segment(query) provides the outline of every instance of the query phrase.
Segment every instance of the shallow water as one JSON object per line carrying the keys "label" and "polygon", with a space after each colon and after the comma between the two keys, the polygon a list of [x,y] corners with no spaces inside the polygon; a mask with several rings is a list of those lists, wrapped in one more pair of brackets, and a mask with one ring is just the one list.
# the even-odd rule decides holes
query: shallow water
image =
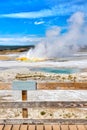
{"label": "shallow water", "polygon": [[79,69],[71,68],[61,68],[47,67],[41,67],[39,68],[34,68],[30,70],[34,71],[38,71],[43,72],[52,73],[59,74],[57,73],[62,74],[70,74],[75,73],[81,71]]}

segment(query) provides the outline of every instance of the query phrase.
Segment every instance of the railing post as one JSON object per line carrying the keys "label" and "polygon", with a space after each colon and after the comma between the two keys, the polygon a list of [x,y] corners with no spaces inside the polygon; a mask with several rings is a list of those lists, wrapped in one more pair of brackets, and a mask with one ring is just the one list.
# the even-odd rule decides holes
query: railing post
{"label": "railing post", "polygon": [[[22,108],[22,114],[23,118],[28,118],[28,109],[26,108]],[[22,101],[27,101],[27,90],[22,90]]]}
{"label": "railing post", "polygon": [[[34,81],[24,81],[16,80],[18,81],[14,81],[12,85],[12,88],[15,90],[21,90],[22,91],[21,94],[22,102],[26,102],[27,100],[27,89],[28,91],[31,90],[36,90],[36,82]],[[23,118],[28,118],[28,108],[23,107],[22,110],[22,114]]]}
{"label": "railing post", "polygon": [[22,90],[22,101],[26,101],[27,99],[27,90]]}

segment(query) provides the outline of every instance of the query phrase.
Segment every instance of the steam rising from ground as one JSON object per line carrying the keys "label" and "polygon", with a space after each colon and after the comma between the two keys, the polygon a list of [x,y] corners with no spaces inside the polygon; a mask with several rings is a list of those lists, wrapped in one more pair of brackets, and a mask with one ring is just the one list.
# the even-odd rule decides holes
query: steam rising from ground
{"label": "steam rising from ground", "polygon": [[84,14],[82,12],[78,12],[74,14],[67,20],[69,26],[68,27],[66,32],[65,33],[61,33],[62,30],[61,27],[56,26],[46,31],[46,37],[41,40],[40,43],[37,44],[35,48],[28,51],[27,56],[29,58],[54,58],[67,56],[71,55],[75,52],[79,50],[79,48],[85,45],[87,45],[87,26],[85,25]]}

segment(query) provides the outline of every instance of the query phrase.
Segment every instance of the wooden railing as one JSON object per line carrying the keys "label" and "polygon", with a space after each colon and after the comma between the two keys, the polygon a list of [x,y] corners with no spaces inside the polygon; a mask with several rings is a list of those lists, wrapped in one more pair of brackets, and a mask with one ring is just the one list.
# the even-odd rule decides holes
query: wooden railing
{"label": "wooden railing", "polygon": [[[27,95],[28,97],[27,93],[29,90],[33,90],[36,91],[38,87],[37,86],[36,82],[34,81],[24,82],[26,81],[18,81],[14,82],[11,89],[14,91],[16,90],[20,90],[21,92],[22,101],[15,101],[5,102],[7,101],[0,102],[0,108],[6,109],[7,108],[21,108],[22,110],[22,114],[23,118],[21,119],[0,119],[0,124],[13,124],[30,123],[41,123],[39,124],[48,123],[53,123],[70,124],[87,124],[87,119],[29,119],[28,116],[28,108],[87,108],[87,100],[83,101],[78,101],[73,99],[73,101],[28,101],[27,99]],[[59,87],[57,85],[57,92]],[[41,87],[40,88],[42,91]],[[44,88],[43,89],[44,91]]]}

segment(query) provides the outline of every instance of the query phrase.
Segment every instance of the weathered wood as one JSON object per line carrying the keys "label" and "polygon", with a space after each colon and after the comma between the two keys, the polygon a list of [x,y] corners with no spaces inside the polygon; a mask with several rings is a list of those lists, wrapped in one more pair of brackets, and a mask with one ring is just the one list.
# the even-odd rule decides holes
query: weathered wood
{"label": "weathered wood", "polygon": [[60,130],[60,125],[52,125],[52,130]]}
{"label": "weathered wood", "polygon": [[28,118],[28,109],[27,108],[23,108],[22,111],[22,117],[24,118]]}
{"label": "weathered wood", "polygon": [[69,126],[67,125],[61,125],[61,129],[64,130],[69,130]]}
{"label": "weathered wood", "polygon": [[87,125],[87,119],[0,119],[0,124],[21,124],[25,123],[26,125],[26,123],[31,124],[46,124],[44,123],[49,124],[53,123],[56,124],[73,124],[71,125],[75,124],[73,125],[78,124],[82,125],[80,124],[84,125],[82,124]]}
{"label": "weathered wood", "polygon": [[43,125],[36,125],[36,130],[43,130]]}
{"label": "weathered wood", "polygon": [[68,83],[64,82],[60,82],[52,81],[44,82],[46,81],[42,82],[28,81],[21,81],[17,80],[19,81],[15,81],[11,84],[12,83],[7,83],[1,82],[0,85],[0,90],[13,90],[11,89],[16,90],[37,90],[35,89],[42,90],[56,90],[54,89],[59,90],[65,90],[63,89],[67,90],[71,90],[69,89],[73,90],[71,89],[76,90],[80,90],[78,89],[83,90],[87,90],[87,82],[66,82]]}
{"label": "weathered wood", "polygon": [[13,125],[5,125],[4,130],[11,130],[12,126]]}
{"label": "weathered wood", "polygon": [[5,125],[0,125],[0,130],[3,130],[4,126]]}
{"label": "weathered wood", "polygon": [[0,90],[11,90],[12,88],[12,84],[10,83],[0,82]]}
{"label": "weathered wood", "polygon": [[29,125],[28,130],[35,130],[35,125]]}
{"label": "weathered wood", "polygon": [[47,81],[49,82],[37,82],[37,89],[40,90],[73,90],[71,89],[76,90],[80,90],[78,89],[83,90],[87,90],[87,82],[66,82],[68,83],[64,82],[63,83],[61,82],[52,81],[54,82],[50,81]]}
{"label": "weathered wood", "polygon": [[27,99],[27,91],[26,90],[22,90],[22,101],[26,101]]}
{"label": "weathered wood", "polygon": [[20,126],[20,130],[27,130],[28,126],[27,123],[26,125],[22,125]]}
{"label": "weathered wood", "polygon": [[36,101],[24,102],[26,101],[22,102],[18,101],[20,102],[0,102],[0,108],[39,108],[40,106],[40,108],[44,107],[49,108],[87,108],[87,101]]}
{"label": "weathered wood", "polygon": [[[26,108],[22,108],[22,117],[24,118],[28,118],[28,109]],[[27,101],[27,91],[26,90],[22,90],[22,101]]]}
{"label": "weathered wood", "polygon": [[83,126],[86,128],[86,130],[87,130],[87,125],[87,124]]}
{"label": "weathered wood", "polygon": [[77,130],[77,126],[75,125],[69,125],[69,130]]}
{"label": "weathered wood", "polygon": [[50,125],[44,125],[44,129],[47,130],[52,130],[52,126]]}
{"label": "weathered wood", "polygon": [[12,130],[19,130],[20,129],[20,125],[13,125]]}
{"label": "weathered wood", "polygon": [[6,127],[2,127],[5,125],[1,125],[0,126],[1,129],[0,130],[83,130],[87,130],[85,126],[87,125],[74,125],[76,124],[72,125],[64,125],[60,124],[62,125],[56,124],[51,124],[45,125],[47,124],[41,125],[37,125],[31,124],[33,125],[28,124],[30,125],[26,124],[27,125],[22,124],[20,125],[6,125],[4,126]]}
{"label": "weathered wood", "polygon": [[85,130],[87,129],[83,126],[85,125],[77,125],[77,129],[80,130]]}

